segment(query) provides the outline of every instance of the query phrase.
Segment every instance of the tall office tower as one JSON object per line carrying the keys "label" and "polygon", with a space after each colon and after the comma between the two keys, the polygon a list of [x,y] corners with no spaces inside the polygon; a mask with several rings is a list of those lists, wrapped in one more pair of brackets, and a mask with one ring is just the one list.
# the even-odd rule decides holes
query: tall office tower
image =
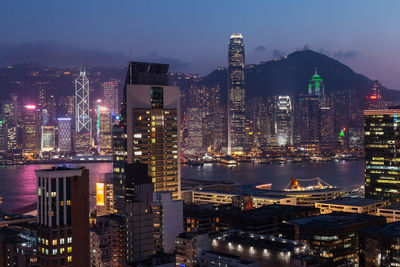
{"label": "tall office tower", "polygon": [[30,105],[25,105],[24,109],[23,118],[23,153],[27,156],[33,156],[38,153],[39,149],[39,136],[38,132],[39,132],[38,122],[37,109],[36,105]]}
{"label": "tall office tower", "polygon": [[104,155],[109,154],[112,152],[112,135],[111,120],[111,116],[110,109],[104,106],[100,106],[98,110],[98,116],[99,136],[99,140],[98,138],[99,144],[100,154]]}
{"label": "tall office tower", "polygon": [[138,161],[147,164],[154,184],[154,191],[172,191],[174,198],[180,198],[180,175],[178,126],[179,122],[179,87],[168,86],[168,65],[150,63],[130,62],[129,64],[121,110],[121,119],[119,125],[113,127],[113,155],[114,185],[117,211],[124,207],[117,204],[121,200],[123,204],[125,177],[124,171],[127,164]]}
{"label": "tall office tower", "polygon": [[36,170],[38,192],[37,209],[37,242],[38,264],[41,266],[89,266],[89,170],[82,167],[78,168],[54,167],[52,169]]}
{"label": "tall office tower", "polygon": [[85,69],[84,71],[80,71],[80,75],[75,81],[75,128],[76,132],[75,137],[75,152],[78,154],[86,154],[90,149],[92,137],[92,121],[90,117],[90,110],[89,103],[90,105],[89,92],[89,81],[86,75]]}
{"label": "tall office tower", "polygon": [[321,99],[325,97],[325,90],[323,80],[318,73],[316,68],[314,74],[310,80],[308,87],[307,95],[309,96],[313,96],[318,97]]}
{"label": "tall office tower", "polygon": [[246,121],[245,114],[245,75],[244,71],[245,59],[245,55],[243,38],[241,34],[237,33],[238,34],[232,34],[230,38],[228,58],[228,118],[228,140],[227,155],[241,155],[244,151],[244,145]]}
{"label": "tall office tower", "polygon": [[293,131],[292,114],[293,113],[291,100],[289,96],[275,96],[275,129],[277,144],[281,146],[290,145],[292,144],[293,137],[292,135]]}
{"label": "tall office tower", "polygon": [[320,126],[321,130],[320,135],[320,139],[321,143],[325,143],[324,144],[333,146],[336,141],[334,127],[334,114],[333,105],[331,104],[331,100],[327,98],[324,105],[322,105],[320,109],[322,110],[320,112],[321,120]]}
{"label": "tall office tower", "polygon": [[38,119],[39,125],[47,125],[42,122],[44,122],[43,115],[44,111],[46,108],[46,101],[45,96],[46,98],[45,92],[45,88],[41,88],[39,89],[38,106],[37,104],[38,110]]}
{"label": "tall office tower", "polygon": [[21,123],[22,115],[22,109],[20,106],[18,95],[14,93],[11,93],[10,96],[10,101],[12,102],[14,110],[14,115],[13,113],[14,119],[14,124],[17,125]]}
{"label": "tall office tower", "polygon": [[41,153],[45,152],[49,152],[54,150],[55,148],[55,126],[41,126],[40,130],[41,136],[40,141],[41,139],[40,146],[40,151]]}
{"label": "tall office tower", "polygon": [[57,119],[58,123],[57,129],[58,133],[58,148],[60,152],[67,153],[71,152],[72,148],[72,142],[71,144],[72,138],[72,119],[70,118],[59,118]]}
{"label": "tall office tower", "polygon": [[185,145],[185,154],[200,154],[206,152],[206,150],[203,145],[204,137],[204,131],[203,127],[204,113],[199,107],[192,107],[188,108],[186,124],[187,130],[187,142]]}
{"label": "tall office tower", "polygon": [[73,96],[68,96],[60,98],[59,103],[60,103],[59,107],[60,106],[59,112],[60,116],[70,118],[74,118],[75,106],[75,97]]}
{"label": "tall office tower", "polygon": [[17,125],[14,119],[14,113],[18,111],[15,110],[14,103],[10,100],[8,101],[3,102],[2,109],[2,121],[4,129],[5,147],[6,152],[8,153],[17,148]]}
{"label": "tall office tower", "polygon": [[380,81],[376,80],[373,83],[371,90],[371,94],[366,97],[365,105],[365,109],[370,110],[384,109],[384,105],[382,97],[382,85]]}
{"label": "tall office tower", "polygon": [[148,168],[147,164],[137,163],[126,164],[125,197],[126,204],[125,209],[125,244],[126,242],[125,253],[126,265],[135,263],[145,259],[154,254],[154,217],[151,211],[151,207],[150,205],[153,199],[154,186],[151,178],[148,174]]}
{"label": "tall office tower", "polygon": [[253,131],[253,145],[257,147],[267,145],[271,133],[270,130],[270,121],[271,117],[268,115],[266,102],[264,101],[262,97],[254,97],[251,102],[250,106],[248,110],[249,112],[249,119],[251,122],[251,127]]}
{"label": "tall office tower", "polygon": [[49,125],[54,126],[55,126],[57,122],[56,117],[57,119],[57,104],[56,99],[54,95],[50,95],[48,98],[47,103],[48,123]]}
{"label": "tall office tower", "polygon": [[119,81],[117,80],[111,80],[113,81],[104,82],[102,83],[103,91],[103,95],[104,103],[103,101],[104,106],[105,106],[110,109],[112,116],[119,114],[120,110],[119,109],[119,102],[120,100],[118,94],[119,88]]}
{"label": "tall office tower", "polygon": [[400,168],[400,162],[398,157],[398,153],[400,146],[398,140],[400,133],[399,121],[400,109],[388,109],[384,110],[364,110],[365,166],[365,198],[384,199],[390,200],[393,204],[399,202],[400,198],[400,176],[398,171]]}

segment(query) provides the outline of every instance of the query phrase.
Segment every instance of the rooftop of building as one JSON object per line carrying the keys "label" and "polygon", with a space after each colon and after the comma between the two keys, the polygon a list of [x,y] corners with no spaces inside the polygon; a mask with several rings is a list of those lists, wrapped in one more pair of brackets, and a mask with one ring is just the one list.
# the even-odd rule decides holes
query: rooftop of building
{"label": "rooftop of building", "polygon": [[389,205],[382,207],[378,208],[380,209],[389,210],[393,210],[400,211],[400,204],[391,204],[393,205]]}
{"label": "rooftop of building", "polygon": [[233,245],[234,244],[243,246],[248,247],[252,247],[256,249],[265,249],[274,251],[285,252],[299,251],[301,249],[305,249],[307,244],[292,240],[278,238],[273,236],[267,235],[263,235],[253,234],[237,230],[233,230],[231,231],[225,232],[214,239],[213,238],[213,242],[223,241],[228,242]]}
{"label": "rooftop of building", "polygon": [[346,227],[358,226],[367,223],[377,222],[378,223],[385,223],[386,219],[381,216],[375,216],[366,214],[350,213],[346,213],[338,212],[334,213],[308,217],[292,220],[289,223],[293,225],[307,227],[320,230],[329,230],[342,229]]}
{"label": "rooftop of building", "polygon": [[229,254],[225,254],[225,253],[210,251],[208,250],[203,253],[205,254],[211,254],[217,256],[225,257],[228,258],[235,259],[241,263],[242,264],[253,264],[256,262],[254,261],[253,261],[241,258],[241,257]]}
{"label": "rooftop of building", "polygon": [[54,166],[49,169],[41,169],[38,171],[46,171],[50,172],[57,171],[63,171],[78,170],[82,170],[86,168],[84,166],[76,167],[72,167],[65,165],[61,165],[63,166]]}
{"label": "rooftop of building", "polygon": [[385,202],[384,200],[370,199],[362,198],[342,197],[344,198],[339,198],[331,200],[319,202],[316,203],[335,205],[352,206],[358,207],[362,207],[376,204]]}
{"label": "rooftop of building", "polygon": [[388,224],[370,227],[362,229],[363,232],[371,233],[376,234],[392,237],[390,238],[400,238],[400,222],[393,222],[395,223],[390,223]]}

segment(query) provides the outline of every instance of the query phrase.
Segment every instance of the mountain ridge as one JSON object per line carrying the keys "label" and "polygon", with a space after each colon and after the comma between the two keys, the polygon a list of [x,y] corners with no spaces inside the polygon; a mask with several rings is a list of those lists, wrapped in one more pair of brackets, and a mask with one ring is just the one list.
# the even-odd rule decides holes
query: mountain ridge
{"label": "mountain ridge", "polygon": [[[373,81],[364,75],[355,72],[348,66],[337,60],[320,53],[308,49],[306,50],[296,51],[286,56],[257,64],[246,65],[245,70],[245,76],[246,96],[248,100],[256,96],[269,97],[275,95],[285,95],[296,96],[301,92],[306,92],[308,83],[317,68],[318,73],[324,81],[325,89],[328,94],[338,91],[344,91],[352,89],[356,90],[359,96],[365,99],[365,96],[369,94]],[[227,68],[219,68],[201,79],[200,85],[211,86],[219,85],[223,94],[223,99],[227,99]],[[390,89],[383,87],[383,99],[390,99],[393,97],[400,97],[400,91]]]}

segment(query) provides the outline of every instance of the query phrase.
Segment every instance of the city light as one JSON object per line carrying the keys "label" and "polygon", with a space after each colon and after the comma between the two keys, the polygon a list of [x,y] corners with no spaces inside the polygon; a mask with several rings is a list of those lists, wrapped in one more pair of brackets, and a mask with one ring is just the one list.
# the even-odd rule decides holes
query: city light
{"label": "city light", "polygon": [[33,110],[36,109],[36,105],[30,104],[26,105],[25,104],[25,108],[29,110]]}

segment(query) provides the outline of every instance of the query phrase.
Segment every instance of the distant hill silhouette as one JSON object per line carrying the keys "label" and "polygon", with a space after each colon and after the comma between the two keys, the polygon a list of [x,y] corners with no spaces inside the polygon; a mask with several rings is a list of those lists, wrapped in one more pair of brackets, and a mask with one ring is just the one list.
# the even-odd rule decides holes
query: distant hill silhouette
{"label": "distant hill silhouette", "polygon": [[[370,91],[373,81],[361,74],[355,73],[352,69],[338,61],[323,54],[310,50],[303,50],[294,52],[284,57],[279,58],[263,63],[246,66],[245,70],[246,88],[246,97],[250,99],[255,96],[261,96],[265,98],[274,95],[289,95],[294,96],[301,92],[306,92],[308,83],[317,68],[319,74],[324,81],[326,93],[353,89],[357,91],[359,95],[363,100]],[[223,99],[227,99],[227,68],[221,68],[212,72],[201,80],[201,85],[211,86],[219,84],[223,93]],[[400,98],[400,91],[387,89],[385,88],[383,92],[384,99]]]}

